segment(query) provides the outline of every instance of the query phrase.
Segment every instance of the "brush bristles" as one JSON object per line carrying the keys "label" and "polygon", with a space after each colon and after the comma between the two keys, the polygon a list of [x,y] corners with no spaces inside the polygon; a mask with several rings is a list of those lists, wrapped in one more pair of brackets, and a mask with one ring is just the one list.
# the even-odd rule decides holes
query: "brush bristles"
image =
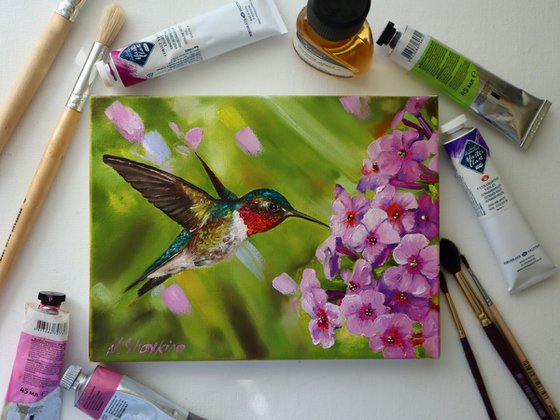
{"label": "brush bristles", "polygon": [[103,15],[100,21],[96,38],[96,41],[106,46],[110,46],[122,27],[125,21],[125,14],[123,9],[119,5],[113,4],[106,7],[103,12]]}

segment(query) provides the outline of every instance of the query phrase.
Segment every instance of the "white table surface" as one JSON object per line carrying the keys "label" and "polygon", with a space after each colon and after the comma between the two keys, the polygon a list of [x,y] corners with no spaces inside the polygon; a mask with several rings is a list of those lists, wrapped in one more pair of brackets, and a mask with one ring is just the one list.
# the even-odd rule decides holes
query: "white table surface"
{"label": "white table surface", "polygon": [[[120,363],[109,366],[153,387],[174,401],[209,419],[483,419],[485,412],[456,335],[446,303],[442,303],[440,360],[378,361],[373,360],[149,363]],[[506,79],[554,103],[532,146],[525,152],[468,113],[470,123],[478,125],[492,149],[493,158],[545,249],[556,263],[560,263],[558,182],[560,178],[560,94],[558,41],[560,37],[560,6],[557,0],[530,2],[520,0],[462,1],[425,0],[421,2],[375,0],[368,19],[377,37],[389,19],[399,26],[408,24],[432,35]],[[26,301],[34,301],[38,290],[51,289],[66,292],[73,322],[65,361],[91,368],[88,358],[89,195],[89,127],[87,109],[46,202],[0,300],[0,395],[5,395]],[[273,95],[277,94],[366,95],[426,95],[438,92],[396,66],[377,47],[371,70],[361,78],[350,80],[327,77],[299,60],[291,45],[296,17],[304,1],[276,0],[290,33],[222,56],[132,88],[110,90],[97,83],[94,94],[175,95]],[[441,233],[458,243],[504,316],[554,400],[560,405],[560,277],[552,278],[517,295],[510,296],[471,207],[446,157],[441,153]],[[3,247],[41,155],[94,38],[100,14],[108,0],[89,0],[82,10],[66,44],[0,158],[0,243]],[[0,100],[4,99],[36,40],[57,5],[57,0],[3,0],[0,4],[1,63]],[[449,282],[499,419],[531,419],[537,416],[478,325],[453,282]],[[114,46],[120,46],[226,3],[226,0],[120,0],[129,17]],[[443,122],[464,111],[447,97],[440,97],[440,117]],[[73,406],[73,395],[65,394],[63,419],[87,418]]]}

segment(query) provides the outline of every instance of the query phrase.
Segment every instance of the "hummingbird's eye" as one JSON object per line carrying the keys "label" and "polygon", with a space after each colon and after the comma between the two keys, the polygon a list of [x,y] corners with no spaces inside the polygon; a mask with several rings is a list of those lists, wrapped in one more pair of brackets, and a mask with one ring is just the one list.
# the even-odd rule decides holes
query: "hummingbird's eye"
{"label": "hummingbird's eye", "polygon": [[272,212],[276,212],[280,210],[280,208],[277,204],[273,202],[269,202],[267,206],[268,210]]}

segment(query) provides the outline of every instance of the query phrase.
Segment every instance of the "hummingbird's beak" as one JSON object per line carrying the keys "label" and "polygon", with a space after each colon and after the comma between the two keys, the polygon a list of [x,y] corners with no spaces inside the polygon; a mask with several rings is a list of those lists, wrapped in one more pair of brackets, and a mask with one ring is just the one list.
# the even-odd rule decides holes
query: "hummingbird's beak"
{"label": "hummingbird's beak", "polygon": [[293,209],[292,209],[287,212],[288,217],[295,217],[300,218],[319,224],[328,228],[331,228],[326,224],[308,215]]}

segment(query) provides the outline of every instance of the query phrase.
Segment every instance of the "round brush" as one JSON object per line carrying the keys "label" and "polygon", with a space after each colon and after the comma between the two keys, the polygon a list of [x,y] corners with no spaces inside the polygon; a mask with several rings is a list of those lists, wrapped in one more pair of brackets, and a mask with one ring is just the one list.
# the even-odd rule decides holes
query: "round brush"
{"label": "round brush", "polygon": [[11,89],[4,103],[0,109],[0,152],[1,152],[37,90],[45,77],[68,35],[79,12],[86,0],[62,0],[51,17],[47,26],[39,37],[30,55],[26,64]]}
{"label": "round brush", "polygon": [[442,266],[455,277],[464,295],[480,323],[493,346],[541,419],[552,419],[548,412],[544,403],[531,381],[527,373],[523,368],[522,364],[509,344],[507,340],[492,321],[486,312],[481,302],[461,269],[461,262],[460,253],[456,245],[448,239],[442,238],[440,241],[440,261]]}
{"label": "round brush", "polygon": [[100,22],[96,38],[63,112],[47,145],[13,227],[4,250],[0,258],[0,293],[29,234],[32,226],[44,201],[79,122],[83,108],[97,74],[95,70],[95,62],[101,59],[107,54],[108,48],[120,30],[124,22],[124,12],[119,6],[111,5],[106,7]]}
{"label": "round brush", "polygon": [[446,299],[454,322],[463,348],[464,353],[477,386],[487,412],[489,419],[494,420],[497,418],[492,405],[474,354],[470,345],[451,296],[448,290],[446,279],[442,272],[440,272],[440,285]]}

